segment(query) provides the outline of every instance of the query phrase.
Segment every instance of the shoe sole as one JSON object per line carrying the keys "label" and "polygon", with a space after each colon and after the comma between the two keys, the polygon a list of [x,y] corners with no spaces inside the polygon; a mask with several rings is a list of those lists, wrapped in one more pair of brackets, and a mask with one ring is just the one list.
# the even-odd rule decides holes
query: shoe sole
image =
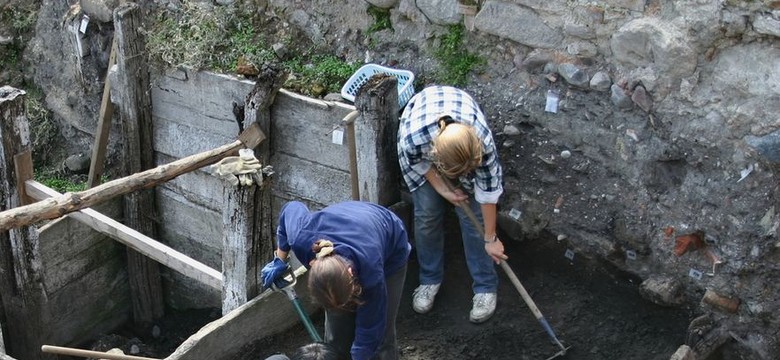
{"label": "shoe sole", "polygon": [[475,318],[470,316],[469,318],[470,322],[477,324],[483,323],[490,319],[491,318],[493,314],[490,314],[484,318],[480,319]]}

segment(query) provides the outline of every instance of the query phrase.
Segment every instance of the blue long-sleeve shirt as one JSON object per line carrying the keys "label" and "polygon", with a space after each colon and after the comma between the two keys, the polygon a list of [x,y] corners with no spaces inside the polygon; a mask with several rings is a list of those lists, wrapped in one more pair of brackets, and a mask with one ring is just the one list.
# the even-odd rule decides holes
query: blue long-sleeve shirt
{"label": "blue long-sleeve shirt", "polygon": [[356,309],[356,325],[355,336],[350,353],[354,360],[370,359],[376,352],[384,337],[387,313],[387,292],[385,279],[401,269],[407,262],[411,247],[403,223],[392,212],[381,206],[366,202],[349,201],[335,204],[318,211],[310,212],[302,202],[289,202],[284,206],[280,215],[277,233],[277,241],[279,249],[288,252],[292,250],[298,260],[308,268],[316,254],[312,250],[312,246],[318,239],[330,240],[334,245],[334,252],[352,262],[354,271],[362,289],[361,297],[362,304]]}

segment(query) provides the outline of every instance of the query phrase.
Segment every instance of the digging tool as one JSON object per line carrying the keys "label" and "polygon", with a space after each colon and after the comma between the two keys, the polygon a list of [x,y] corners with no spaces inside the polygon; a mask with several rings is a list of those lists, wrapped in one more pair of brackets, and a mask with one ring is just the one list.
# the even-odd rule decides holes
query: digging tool
{"label": "digging tool", "polygon": [[143,357],[120,354],[114,354],[106,352],[93,351],[73,348],[46,345],[42,345],[41,352],[48,353],[81,357],[88,358],[118,360],[159,360],[154,358]]}
{"label": "digging tool", "polygon": [[304,309],[300,301],[294,288],[297,282],[297,278],[292,268],[288,265],[284,275],[278,280],[272,283],[271,288],[275,291],[280,291],[284,292],[293,304],[295,309],[313,342],[322,342],[322,339],[315,329],[313,324]]}
{"label": "digging tool", "polygon": [[[566,347],[559,341],[552,328],[542,314],[524,287],[506,261],[501,260],[500,265],[515,287],[520,294],[522,298],[548,335],[553,343],[559,347],[561,350],[546,359],[549,360],[565,355],[567,351],[571,346]],[[484,238],[485,233],[483,227],[471,209],[468,205],[459,206],[469,218],[475,227]],[[445,177],[441,177],[444,183],[450,190],[454,189],[449,180]]]}

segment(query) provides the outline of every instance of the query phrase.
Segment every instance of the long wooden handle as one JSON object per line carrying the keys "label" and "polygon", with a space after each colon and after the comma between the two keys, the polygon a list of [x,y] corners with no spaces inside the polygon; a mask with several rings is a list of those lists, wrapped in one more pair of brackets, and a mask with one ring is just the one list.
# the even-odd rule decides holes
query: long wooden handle
{"label": "long wooden handle", "polygon": [[41,348],[42,352],[55,354],[75,356],[87,358],[105,359],[114,360],[161,360],[159,359],[120,354],[110,354],[112,353],[94,351],[72,348],[47,345],[43,345]]}

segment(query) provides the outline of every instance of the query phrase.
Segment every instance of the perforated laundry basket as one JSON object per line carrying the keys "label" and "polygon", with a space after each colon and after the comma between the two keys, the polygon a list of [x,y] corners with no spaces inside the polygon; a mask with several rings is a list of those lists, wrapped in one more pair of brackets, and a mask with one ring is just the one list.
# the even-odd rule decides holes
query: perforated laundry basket
{"label": "perforated laundry basket", "polygon": [[398,99],[399,107],[403,108],[405,105],[414,94],[413,81],[414,83],[414,75],[411,71],[395,69],[373,64],[366,64],[357,70],[347,81],[341,90],[341,96],[350,101],[354,102],[358,89],[364,84],[374,75],[378,73],[383,73],[391,75],[397,78]]}

